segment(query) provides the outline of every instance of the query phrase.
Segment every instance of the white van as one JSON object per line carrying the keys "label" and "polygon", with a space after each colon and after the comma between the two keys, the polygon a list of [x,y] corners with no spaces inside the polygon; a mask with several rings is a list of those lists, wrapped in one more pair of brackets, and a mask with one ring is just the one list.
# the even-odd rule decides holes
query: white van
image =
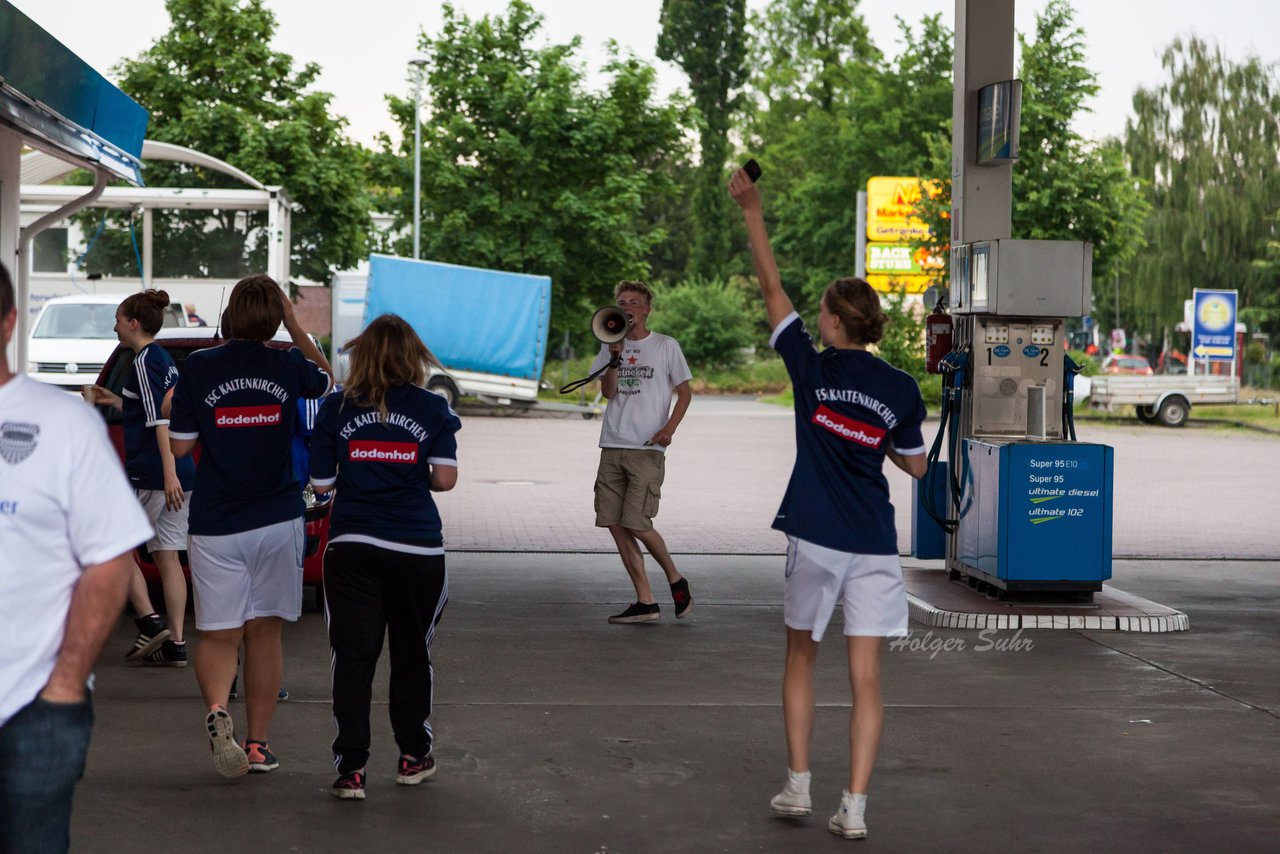
{"label": "white van", "polygon": [[[96,382],[100,371],[119,341],[114,331],[116,309],[129,294],[59,296],[46,302],[35,321],[29,340],[27,371],[31,378],[79,393],[82,386]],[[186,313],[180,303],[171,303],[164,317],[164,327],[184,327],[188,325]]]}

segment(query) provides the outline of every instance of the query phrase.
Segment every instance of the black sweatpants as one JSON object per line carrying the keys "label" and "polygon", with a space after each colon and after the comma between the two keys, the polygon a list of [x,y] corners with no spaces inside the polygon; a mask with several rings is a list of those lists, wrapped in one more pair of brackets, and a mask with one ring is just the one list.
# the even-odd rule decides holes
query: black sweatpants
{"label": "black sweatpants", "polygon": [[325,552],[323,569],[328,633],[332,652],[333,713],[339,730],[332,746],[339,775],[363,769],[368,759],[371,738],[369,721],[373,678],[385,636],[389,637],[390,665],[390,720],[400,753],[419,757],[431,751],[433,738],[429,718],[432,702],[432,671],[429,648],[449,594],[444,555],[418,555],[362,543],[331,543]]}

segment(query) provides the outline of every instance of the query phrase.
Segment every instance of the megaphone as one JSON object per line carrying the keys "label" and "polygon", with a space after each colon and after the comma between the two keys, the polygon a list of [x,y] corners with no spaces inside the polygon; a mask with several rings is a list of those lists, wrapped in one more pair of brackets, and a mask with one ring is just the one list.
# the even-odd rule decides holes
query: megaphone
{"label": "megaphone", "polygon": [[622,310],[615,306],[605,306],[595,312],[591,321],[591,331],[598,340],[605,344],[611,344],[625,339],[629,326],[628,316]]}

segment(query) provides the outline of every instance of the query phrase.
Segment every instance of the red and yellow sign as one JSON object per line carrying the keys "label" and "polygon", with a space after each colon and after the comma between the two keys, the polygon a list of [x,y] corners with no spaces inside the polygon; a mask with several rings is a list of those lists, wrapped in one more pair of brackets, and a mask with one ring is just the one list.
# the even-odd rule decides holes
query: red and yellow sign
{"label": "red and yellow sign", "polygon": [[914,215],[923,191],[934,195],[941,189],[933,182],[905,176],[870,178],[867,183],[867,239],[865,266],[866,281],[882,293],[901,287],[911,294],[923,293],[944,265],[944,260],[922,247],[913,248],[911,244],[928,240],[930,233],[928,226]]}
{"label": "red and yellow sign", "polygon": [[918,177],[871,177],[867,183],[867,239],[873,241],[903,243],[927,239],[929,235],[928,226],[913,215],[920,200],[922,182]]}

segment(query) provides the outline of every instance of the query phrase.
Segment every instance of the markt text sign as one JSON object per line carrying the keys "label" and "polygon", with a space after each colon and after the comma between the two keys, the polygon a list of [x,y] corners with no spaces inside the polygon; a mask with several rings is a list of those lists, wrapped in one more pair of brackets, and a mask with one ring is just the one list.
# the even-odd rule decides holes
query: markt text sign
{"label": "markt text sign", "polygon": [[913,215],[921,196],[921,183],[918,177],[871,177],[867,183],[867,240],[895,243],[902,243],[929,239],[929,230],[926,224]]}

